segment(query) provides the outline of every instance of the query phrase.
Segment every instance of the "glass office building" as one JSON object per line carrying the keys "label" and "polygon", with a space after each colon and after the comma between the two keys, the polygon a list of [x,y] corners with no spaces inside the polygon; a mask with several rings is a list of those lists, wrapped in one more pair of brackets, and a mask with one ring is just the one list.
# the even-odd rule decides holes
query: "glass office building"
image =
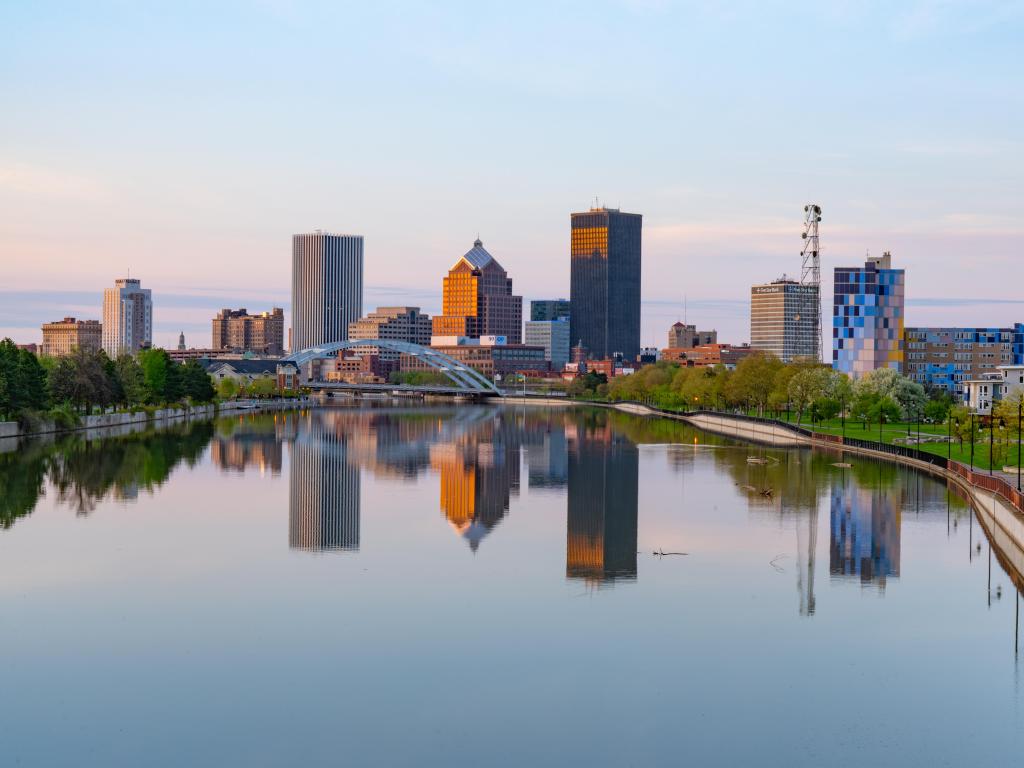
{"label": "glass office building", "polygon": [[571,214],[571,258],[570,333],[573,346],[582,343],[592,359],[607,359],[620,352],[625,360],[635,361],[640,351],[641,280],[641,238],[642,216],[607,208],[595,208],[587,212]]}
{"label": "glass office building", "polygon": [[341,235],[317,231],[313,233],[293,235],[292,272],[292,326],[291,351],[297,351],[333,342],[348,340],[348,325],[362,317],[363,273],[363,236]]}
{"label": "glass office building", "polygon": [[891,268],[891,253],[885,252],[882,257],[869,257],[862,268],[835,268],[833,319],[833,368],[856,378],[877,368],[890,367],[902,373],[904,358],[904,270]]}

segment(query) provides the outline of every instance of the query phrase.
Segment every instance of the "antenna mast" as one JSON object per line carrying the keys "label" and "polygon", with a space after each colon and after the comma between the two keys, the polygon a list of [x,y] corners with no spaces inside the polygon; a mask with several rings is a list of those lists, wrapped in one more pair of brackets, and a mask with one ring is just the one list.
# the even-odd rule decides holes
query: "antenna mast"
{"label": "antenna mast", "polygon": [[801,280],[801,309],[797,324],[799,354],[811,357],[819,363],[822,359],[822,332],[820,294],[821,277],[820,271],[819,224],[821,217],[821,206],[812,203],[804,206],[805,215],[803,237]]}

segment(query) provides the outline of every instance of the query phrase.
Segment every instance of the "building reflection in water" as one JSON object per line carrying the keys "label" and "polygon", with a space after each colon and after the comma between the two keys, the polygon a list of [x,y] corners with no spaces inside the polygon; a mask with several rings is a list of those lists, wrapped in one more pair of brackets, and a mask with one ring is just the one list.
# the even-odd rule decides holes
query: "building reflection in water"
{"label": "building reflection in water", "polygon": [[250,468],[258,470],[261,475],[267,472],[275,476],[280,474],[283,463],[283,439],[289,422],[297,420],[295,414],[280,414],[266,415],[262,414],[257,416],[240,417],[238,422],[232,424],[229,433],[215,435],[211,444],[211,459],[215,466],[226,472],[243,473]]}
{"label": "building reflection in water", "polygon": [[881,475],[872,482],[857,482],[845,472],[833,483],[831,503],[830,572],[835,577],[858,577],[862,583],[875,583],[883,590],[888,577],[899,577],[900,568],[901,506],[902,489],[899,482],[888,483]]}
{"label": "building reflection in water", "polygon": [[455,422],[458,428],[430,446],[430,466],[438,473],[440,481],[440,508],[446,519],[467,542],[472,551],[476,552],[482,540],[507,514],[512,496],[518,495],[520,483],[520,444],[518,427],[506,413],[497,412],[472,422]]}
{"label": "building reflection in water", "polygon": [[309,551],[358,550],[360,530],[360,477],[358,465],[349,461],[347,432],[341,411],[323,409],[310,411],[292,443],[289,496],[289,547]]}
{"label": "building reflection in water", "polygon": [[568,578],[585,580],[590,584],[603,585],[619,580],[635,579],[637,572],[638,475],[639,454],[637,446],[607,426],[591,430],[581,424],[575,439],[569,446],[567,459],[568,497],[566,571]]}
{"label": "building reflection in water", "polygon": [[558,412],[553,414],[545,413],[543,421],[535,417],[527,420],[524,438],[524,450],[528,476],[528,485],[531,490],[552,489],[564,489],[568,481],[568,456],[564,413]]}

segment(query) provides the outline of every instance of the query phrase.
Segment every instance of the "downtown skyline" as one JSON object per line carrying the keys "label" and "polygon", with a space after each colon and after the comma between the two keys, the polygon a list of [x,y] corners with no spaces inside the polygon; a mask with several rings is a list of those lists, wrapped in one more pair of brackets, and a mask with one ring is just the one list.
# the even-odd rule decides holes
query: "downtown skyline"
{"label": "downtown skyline", "polygon": [[[37,341],[40,324],[67,315],[97,319],[102,288],[129,270],[154,291],[154,343],[173,347],[180,329],[195,346],[213,312],[224,306],[287,306],[289,291],[288,237],[317,227],[366,237],[365,306],[413,304],[434,315],[441,309],[438,276],[478,233],[513,277],[525,301],[568,294],[568,212],[599,203],[644,214],[642,345],[656,345],[688,301],[688,320],[737,342],[749,336],[749,286],[799,272],[801,207],[811,199],[822,203],[822,294],[831,294],[832,270],[890,250],[908,274],[908,325],[1005,325],[1019,317],[1022,297],[1006,276],[1019,262],[1022,234],[1022,103],[1013,77],[1022,16],[1017,4],[915,4],[894,12],[877,3],[799,11],[763,4],[734,15],[681,3],[609,3],[599,15],[573,9],[404,9],[234,4],[203,12],[185,7],[161,12],[99,5],[92,13],[47,14],[30,7],[0,11],[5,26],[19,32],[0,57],[0,92],[20,117],[0,127],[0,250],[7,272],[0,294],[0,335]],[[328,98],[321,123],[309,126],[281,105],[339,92],[359,108],[356,120]],[[334,24],[358,25],[366,37],[330,51],[304,51],[309,31]],[[965,266],[953,290],[945,272]],[[727,32],[729,47],[712,45]],[[811,103],[815,129],[806,130]]]}

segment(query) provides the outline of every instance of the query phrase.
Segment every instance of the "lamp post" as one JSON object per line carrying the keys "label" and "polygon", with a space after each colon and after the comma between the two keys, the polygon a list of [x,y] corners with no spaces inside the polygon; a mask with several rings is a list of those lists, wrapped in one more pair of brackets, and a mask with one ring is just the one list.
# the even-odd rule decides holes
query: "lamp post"
{"label": "lamp post", "polygon": [[841,413],[840,411],[842,430],[842,435],[845,439],[845,395],[841,395]]}
{"label": "lamp post", "polygon": [[1018,491],[1022,491],[1021,482],[1021,468],[1022,464],[1021,459],[1021,453],[1022,441],[1021,437],[1022,417],[1024,414],[1024,393],[1022,393],[1019,399],[1018,406]]}
{"label": "lamp post", "polygon": [[971,429],[970,438],[971,442],[970,449],[970,466],[972,473],[974,466],[975,432],[975,413],[972,409],[971,414]]}
{"label": "lamp post", "polygon": [[[947,416],[947,456],[948,460],[951,460],[952,432],[953,419],[952,410],[950,410]],[[957,427],[959,428],[959,421],[956,420]]]}
{"label": "lamp post", "polygon": [[882,427],[885,416],[880,406],[879,413],[879,443],[884,443],[882,432]]}
{"label": "lamp post", "polygon": [[994,407],[990,414],[990,467],[989,471],[990,477],[993,473],[994,461],[994,436],[995,422]]}

